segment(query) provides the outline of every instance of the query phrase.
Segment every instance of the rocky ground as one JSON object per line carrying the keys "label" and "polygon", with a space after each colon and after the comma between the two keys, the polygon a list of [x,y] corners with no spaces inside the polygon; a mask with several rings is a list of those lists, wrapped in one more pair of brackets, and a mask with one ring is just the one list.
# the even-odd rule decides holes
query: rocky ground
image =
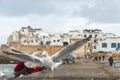
{"label": "rocky ground", "polygon": [[120,74],[115,72],[110,66],[102,64],[103,63],[98,62],[94,62],[91,60],[80,59],[76,61],[78,62],[76,63],[65,64],[58,67],[54,72],[54,78],[52,78],[52,79],[48,77],[51,73],[49,70],[45,70],[40,72],[31,74],[26,76],[24,76],[20,78],[14,79],[15,78],[10,78],[7,80],[120,80],[119,74],[120,76]]}

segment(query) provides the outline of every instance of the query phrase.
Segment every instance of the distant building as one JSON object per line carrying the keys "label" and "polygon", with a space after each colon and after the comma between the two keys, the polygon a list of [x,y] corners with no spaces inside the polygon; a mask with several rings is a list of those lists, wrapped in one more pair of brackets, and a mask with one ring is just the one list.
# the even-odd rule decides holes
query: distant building
{"label": "distant building", "polygon": [[82,37],[82,33],[81,35],[80,31],[76,30],[71,30],[73,31],[69,31],[68,34],[70,38],[81,38]]}
{"label": "distant building", "polygon": [[13,32],[12,35],[11,34],[8,38],[8,44],[11,42],[19,42],[24,45],[39,45],[41,40],[44,40],[44,38],[49,37],[49,33],[45,31],[40,28],[36,28],[34,29],[30,27],[32,26],[27,26],[29,27],[23,27],[18,31]]}
{"label": "distant building", "polygon": [[115,50],[120,48],[120,37],[105,37],[107,38],[102,38],[97,40],[97,42],[94,41],[93,46],[92,52],[106,52],[110,53],[114,51]]}
{"label": "distant building", "polygon": [[88,36],[95,37],[96,37],[102,34],[103,33],[102,30],[98,29],[84,29],[83,32],[83,36],[86,37],[90,37]]}
{"label": "distant building", "polygon": [[51,36],[50,41],[50,45],[63,45],[62,38],[59,36]]}
{"label": "distant building", "polygon": [[92,52],[110,52],[110,53],[118,48],[120,48],[120,37],[119,37],[112,33],[103,33],[102,30],[98,29],[84,29],[83,31],[83,35],[84,37],[88,37],[91,36],[92,38],[92,42],[89,43],[88,46],[91,50],[92,48]]}
{"label": "distant building", "polygon": [[8,44],[15,42],[18,42],[22,44],[23,45],[42,45],[40,46],[45,45],[63,45],[64,42],[66,42],[70,43],[70,39],[68,35],[67,37],[61,33],[59,35],[58,33],[54,34],[53,35],[41,29],[42,28],[36,28],[38,29],[34,28],[33,28],[30,26],[26,26],[28,27],[23,27],[18,31],[13,32],[12,35],[11,34],[8,38]]}
{"label": "distant building", "polygon": [[[88,42],[85,46],[87,50],[91,53],[92,52],[101,52],[99,51],[107,52],[111,52],[120,48],[120,37],[119,37],[112,33],[103,33],[102,30],[98,29],[85,29],[83,30],[83,34],[79,33],[81,32],[77,30],[72,30],[66,33],[60,33],[50,34],[49,32],[45,31],[40,28],[33,28],[30,26],[26,26],[28,27],[23,27],[18,31],[13,32],[8,38],[8,44],[11,45],[14,43],[14,44],[18,43],[16,44],[23,45],[38,45],[43,46],[43,45],[47,46],[51,45],[50,46],[54,45],[52,46],[56,46],[55,45],[61,46],[65,43],[68,43],[69,44],[79,40],[81,40],[90,36],[92,37],[92,40]],[[18,45],[16,46],[20,47]],[[85,49],[84,46],[83,49]],[[85,51],[86,53],[88,52],[86,51]]]}

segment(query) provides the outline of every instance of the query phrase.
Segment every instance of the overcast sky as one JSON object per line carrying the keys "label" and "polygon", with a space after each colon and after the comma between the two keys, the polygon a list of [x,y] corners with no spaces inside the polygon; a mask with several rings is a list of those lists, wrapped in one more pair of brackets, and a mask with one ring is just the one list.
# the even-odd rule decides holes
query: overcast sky
{"label": "overcast sky", "polygon": [[31,26],[34,28],[41,28],[51,33],[60,32],[67,32],[70,30],[79,30],[82,32],[83,29],[90,28],[88,29],[95,28],[101,29],[104,31],[102,32],[110,33],[114,33],[118,35],[120,35],[120,0],[0,0],[0,44],[5,43],[6,43],[6,39],[10,34],[16,30],[18,30],[22,27]]}

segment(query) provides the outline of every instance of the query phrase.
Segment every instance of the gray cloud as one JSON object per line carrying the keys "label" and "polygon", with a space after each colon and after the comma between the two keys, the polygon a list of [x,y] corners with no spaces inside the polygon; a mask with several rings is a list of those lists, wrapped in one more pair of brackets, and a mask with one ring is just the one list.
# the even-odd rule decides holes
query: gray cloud
{"label": "gray cloud", "polygon": [[119,16],[120,12],[120,4],[119,6],[120,0],[96,0],[95,4],[91,6],[87,5],[82,6],[82,10],[75,11],[74,14],[75,15],[79,16],[77,15],[88,18],[90,22],[94,22],[105,23],[119,23],[120,21],[120,14]]}
{"label": "gray cloud", "polygon": [[80,9],[80,5],[86,4],[90,4],[94,2],[96,0],[0,0],[0,13],[1,15],[12,16],[23,16],[32,14],[43,15],[52,15],[50,14],[55,15],[53,14],[58,15],[65,15],[69,16],[70,15],[76,10]]}
{"label": "gray cloud", "polygon": [[47,2],[47,0],[2,0],[0,3],[0,13],[1,15],[12,16],[22,16],[32,14],[38,14],[42,15],[54,13],[54,11],[57,9],[55,7]]}
{"label": "gray cloud", "polygon": [[0,0],[0,15],[11,16],[24,16],[28,15],[35,14],[42,16],[46,16],[52,15],[63,16],[74,17],[78,16],[86,18],[90,21],[90,23],[94,22],[105,23],[119,23],[120,21],[120,4],[119,6],[120,0]]}

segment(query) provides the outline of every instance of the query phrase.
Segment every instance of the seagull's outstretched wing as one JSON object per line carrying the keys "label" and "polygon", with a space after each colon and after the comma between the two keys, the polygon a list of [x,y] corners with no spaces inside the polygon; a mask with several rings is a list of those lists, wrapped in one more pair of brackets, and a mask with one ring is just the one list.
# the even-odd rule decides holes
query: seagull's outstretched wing
{"label": "seagull's outstretched wing", "polygon": [[[14,49],[10,49],[16,53],[22,53],[25,54],[23,53],[25,52]],[[31,56],[35,56],[39,53],[37,51],[33,51],[35,52],[32,52]]]}
{"label": "seagull's outstretched wing", "polygon": [[24,53],[24,52],[16,50],[17,49],[10,49],[13,51],[17,53]]}
{"label": "seagull's outstretched wing", "polygon": [[38,56],[33,56],[26,53],[19,53],[15,52],[17,53],[13,52],[3,51],[3,53],[6,53],[4,54],[15,56],[13,57],[17,60],[19,60],[27,62],[29,61],[30,62],[39,63],[37,64],[42,64],[42,58],[36,57]]}
{"label": "seagull's outstretched wing", "polygon": [[86,41],[88,41],[90,37],[87,38],[80,41],[76,41],[75,43],[71,43],[71,44],[66,46],[56,53],[57,54],[52,55],[53,60],[60,59],[62,59],[66,54],[70,53],[78,48],[82,46],[86,43],[88,42]]}

